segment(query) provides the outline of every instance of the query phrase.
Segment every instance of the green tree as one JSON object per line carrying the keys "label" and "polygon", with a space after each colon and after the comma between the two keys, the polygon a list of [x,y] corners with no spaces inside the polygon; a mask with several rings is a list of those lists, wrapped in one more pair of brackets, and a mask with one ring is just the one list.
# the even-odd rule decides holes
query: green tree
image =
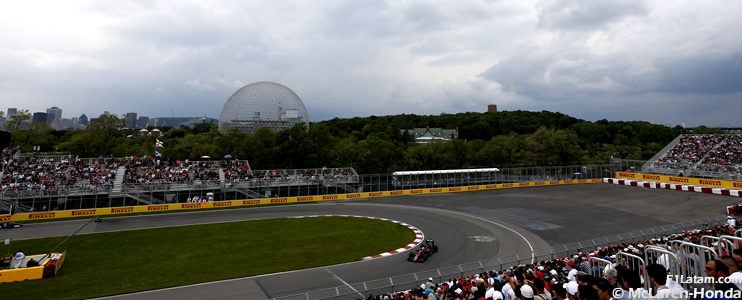
{"label": "green tree", "polygon": [[382,138],[379,134],[372,134],[358,144],[358,156],[359,162],[357,171],[368,174],[381,173],[386,173],[392,171],[392,166],[396,164],[401,160],[402,154],[396,151],[395,145],[391,142]]}
{"label": "green tree", "polygon": [[250,136],[245,146],[246,150],[245,154],[251,165],[255,169],[267,169],[276,167],[277,165],[275,160],[276,156],[276,143],[277,139],[276,134],[267,128],[259,128],[254,134]]}
{"label": "green tree", "polygon": [[484,167],[509,167],[516,164],[515,157],[516,154],[519,150],[517,136],[513,134],[511,135],[502,135],[494,137],[483,146],[476,154],[474,158],[474,162],[477,166]]}
{"label": "green tree", "polygon": [[582,163],[587,160],[587,153],[578,147],[576,135],[565,130],[558,130],[542,127],[533,134],[526,138],[526,148],[532,155],[532,162],[531,166],[544,166],[565,165]]}
{"label": "green tree", "polygon": [[129,154],[127,153],[113,153],[113,150],[117,148],[117,143],[122,140],[124,135],[121,131],[126,125],[126,120],[118,117],[106,111],[89,123],[88,129],[92,132],[93,139],[98,142],[97,147],[97,153],[101,155],[107,155],[112,154],[116,156],[124,156]]}
{"label": "green tree", "polygon": [[28,110],[18,110],[15,115],[10,116],[8,121],[7,122],[7,126],[8,130],[12,132],[18,129],[20,129],[24,122],[28,121],[31,119],[31,115]]}
{"label": "green tree", "polygon": [[12,133],[11,144],[25,150],[29,150],[34,146],[41,146],[42,151],[50,151],[54,146],[54,137],[49,133],[53,130],[50,125],[44,121],[34,121],[22,128],[16,128]]}
{"label": "green tree", "polygon": [[96,148],[92,132],[85,130],[73,135],[66,141],[58,146],[63,150],[76,155],[83,158],[88,157],[95,157],[98,153],[94,152]]}

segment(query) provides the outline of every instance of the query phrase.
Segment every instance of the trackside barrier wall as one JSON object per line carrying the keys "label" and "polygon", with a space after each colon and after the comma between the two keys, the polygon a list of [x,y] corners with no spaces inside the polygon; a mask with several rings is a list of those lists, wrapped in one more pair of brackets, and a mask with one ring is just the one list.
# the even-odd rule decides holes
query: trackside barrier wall
{"label": "trackside barrier wall", "polygon": [[76,217],[97,216],[138,213],[160,212],[167,211],[184,211],[198,209],[234,207],[277,204],[311,202],[368,198],[407,195],[416,195],[501,189],[571,184],[598,183],[604,181],[600,178],[588,179],[554,181],[538,182],[528,182],[482,185],[457,187],[430,188],[403,190],[326,195],[255,199],[208,202],[167,204],[100,208],[77,210],[68,210],[18,214],[0,216],[0,222],[13,221],[22,221],[52,219]]}
{"label": "trackside barrier wall", "polygon": [[[352,289],[347,286],[310,291],[303,293],[272,298],[279,300],[334,299],[352,299],[365,298],[370,292],[376,295],[396,291],[402,291],[418,287],[430,277],[436,282],[480,273],[493,270],[498,271],[505,270],[516,265],[529,263],[533,261],[552,260],[570,256],[580,252],[589,252],[596,251],[598,247],[614,246],[618,243],[645,241],[655,237],[677,233],[693,229],[704,228],[711,224],[723,224],[726,220],[726,215],[721,215],[716,217],[669,225],[614,235],[596,239],[567,244],[533,251],[501,255],[490,259],[436,269],[422,271],[415,273],[399,275],[360,283],[348,284],[354,288]],[[401,262],[407,257],[399,257]]]}
{"label": "trackside barrier wall", "polygon": [[720,188],[742,189],[742,182],[706,179],[683,177],[659,175],[653,174],[647,174],[627,172],[616,172],[616,177],[621,178],[627,178],[641,180],[655,181],[679,184],[681,184],[708,186]]}
{"label": "trackside barrier wall", "polygon": [[[644,270],[646,266],[646,262],[643,258],[636,255],[621,251],[616,254],[616,265],[623,265],[633,270]],[[644,289],[650,290],[651,286],[647,272],[642,272],[641,275],[644,280]]]}

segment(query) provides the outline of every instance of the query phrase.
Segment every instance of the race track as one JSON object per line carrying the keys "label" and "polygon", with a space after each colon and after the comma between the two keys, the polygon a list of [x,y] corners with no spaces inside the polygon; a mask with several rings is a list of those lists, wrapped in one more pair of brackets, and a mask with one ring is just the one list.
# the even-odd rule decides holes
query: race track
{"label": "race track", "polygon": [[[80,233],[89,233],[273,218],[313,215],[357,215],[393,219],[413,225],[423,231],[426,239],[435,239],[441,250],[423,265],[406,262],[407,253],[371,260],[317,268],[115,296],[104,299],[221,299],[229,298],[262,299],[291,295],[322,289],[456,265],[550,246],[719,215],[723,213],[723,207],[734,201],[729,197],[710,194],[637,188],[598,183],[590,184],[537,187],[460,193],[389,197],[285,206],[179,213],[132,217],[106,218],[102,223],[92,223]],[[79,228],[86,220],[50,223],[30,224],[21,229],[3,232],[3,237],[17,239],[67,235]]]}

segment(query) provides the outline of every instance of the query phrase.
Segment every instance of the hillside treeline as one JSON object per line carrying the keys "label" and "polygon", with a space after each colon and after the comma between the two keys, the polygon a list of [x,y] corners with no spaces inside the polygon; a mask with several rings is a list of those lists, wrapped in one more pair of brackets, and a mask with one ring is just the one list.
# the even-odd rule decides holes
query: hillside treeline
{"label": "hillside treeline", "polygon": [[[206,155],[215,159],[229,155],[238,159],[248,159],[253,169],[340,167],[351,166],[363,174],[392,172],[398,170],[417,170],[486,167],[553,166],[607,163],[610,157],[636,160],[649,159],[682,132],[682,127],[671,128],[642,121],[586,121],[555,112],[504,111],[493,113],[464,113],[433,116],[410,115],[376,116],[342,119],[338,118],[311,124],[308,130],[301,125],[276,133],[262,129],[250,135],[234,130],[222,135],[215,124],[200,124],[192,128],[159,128],[164,134],[159,138],[166,146],[157,150],[165,160],[189,159],[197,160]],[[30,153],[36,145],[44,153],[67,153],[81,157],[93,157],[154,156],[155,137],[140,136],[137,130],[126,130],[124,118],[106,112],[97,118],[84,130],[56,131],[41,121],[12,128],[12,145]],[[416,144],[411,136],[399,130],[426,126],[459,130],[459,139],[428,144]],[[697,128],[695,133],[703,133],[704,128]]]}

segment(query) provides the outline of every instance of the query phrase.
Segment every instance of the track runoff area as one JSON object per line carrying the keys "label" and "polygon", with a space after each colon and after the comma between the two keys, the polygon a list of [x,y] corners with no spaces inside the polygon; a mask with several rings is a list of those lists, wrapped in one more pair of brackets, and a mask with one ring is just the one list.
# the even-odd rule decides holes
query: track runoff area
{"label": "track runoff area", "polygon": [[[415,196],[455,192],[485,190],[490,190],[507,189],[519,187],[524,187],[543,186],[599,182],[603,180],[573,180],[575,181],[547,182],[537,182],[513,184],[494,185],[467,187],[460,187],[436,189],[423,189],[400,191],[369,193],[365,193],[342,195],[332,195],[327,199],[328,196],[318,196],[324,199],[312,198],[316,201],[321,201],[347,199],[359,199],[374,200],[373,197],[383,201],[394,201],[394,197],[387,196],[405,196],[403,195]],[[68,214],[73,215],[74,212],[55,212],[55,215],[49,216],[50,215],[41,216],[41,218],[61,218]],[[28,214],[25,216],[12,216],[22,218],[35,219],[39,218],[39,214]],[[298,196],[297,199],[278,199],[282,203],[301,202]],[[176,205],[172,210],[187,210],[193,207],[191,206],[185,207]],[[95,210],[96,216],[100,210],[105,210],[100,214],[111,214],[115,211],[105,211],[113,208]],[[247,204],[236,201],[232,201],[236,206],[247,205],[258,205],[251,203]],[[266,202],[275,203],[272,199],[260,199],[260,203]],[[8,284],[0,285],[0,290],[8,288]],[[85,210],[85,214],[92,215],[91,210]],[[210,205],[208,203],[198,208],[206,208]],[[147,211],[152,211],[151,207],[147,207]],[[58,293],[54,299],[60,299]],[[478,193],[463,193],[473,195]],[[140,210],[143,207],[133,207]],[[158,210],[165,210],[159,206]],[[172,209],[169,205],[167,211]],[[611,233],[616,233],[615,228]],[[222,206],[211,206],[214,207],[224,207]],[[420,238],[416,235],[416,240]],[[127,210],[130,208],[123,208]],[[75,299],[74,297],[69,299]]]}

